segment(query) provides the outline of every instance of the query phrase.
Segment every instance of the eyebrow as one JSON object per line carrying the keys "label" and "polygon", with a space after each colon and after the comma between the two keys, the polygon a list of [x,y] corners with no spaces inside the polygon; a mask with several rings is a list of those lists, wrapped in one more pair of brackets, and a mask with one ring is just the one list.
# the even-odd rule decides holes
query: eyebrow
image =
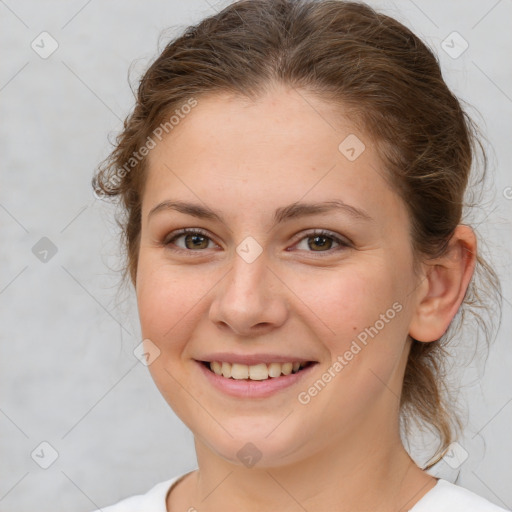
{"label": "eyebrow", "polygon": [[[373,221],[372,217],[363,210],[347,204],[340,200],[331,200],[318,203],[306,203],[296,202],[284,207],[276,208],[274,215],[274,225],[287,220],[318,214],[328,213],[334,210],[341,211],[347,214],[357,220],[369,221]],[[148,215],[148,219],[158,212],[172,210],[188,215],[203,219],[217,220],[222,223],[226,223],[220,213],[208,207],[193,203],[176,200],[166,200],[153,207]]]}

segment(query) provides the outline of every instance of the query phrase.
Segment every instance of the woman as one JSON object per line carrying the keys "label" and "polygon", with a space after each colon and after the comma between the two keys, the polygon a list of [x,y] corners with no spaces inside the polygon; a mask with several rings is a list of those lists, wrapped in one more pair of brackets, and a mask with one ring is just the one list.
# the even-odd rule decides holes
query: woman
{"label": "woman", "polygon": [[478,141],[472,123],[444,82],[436,58],[417,37],[400,23],[362,4],[337,1],[250,0],[232,4],[173,40],[146,72],[139,87],[136,104],[111,155],[93,181],[98,194],[120,197],[126,213],[123,223],[127,254],[126,272],[135,287],[144,342],[142,356],[164,398],[193,433],[199,469],[161,483],[143,495],[125,499],[105,511],[347,511],[504,511],[470,491],[428,474],[414,462],[402,444],[401,427],[417,420],[437,430],[441,444],[434,461],[446,453],[461,426],[442,393],[443,346],[455,316],[475,298],[474,272],[483,270],[498,291],[496,277],[477,253],[476,233],[461,221],[464,194]]}

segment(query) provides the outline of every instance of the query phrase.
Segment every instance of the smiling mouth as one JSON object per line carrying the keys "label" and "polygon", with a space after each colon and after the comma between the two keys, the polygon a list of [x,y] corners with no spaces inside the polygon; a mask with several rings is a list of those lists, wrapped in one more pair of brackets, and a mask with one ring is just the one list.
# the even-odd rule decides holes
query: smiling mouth
{"label": "smiling mouth", "polygon": [[262,363],[253,365],[249,365],[216,361],[200,361],[206,368],[217,375],[228,379],[261,381],[297,373],[316,363],[314,362],[293,362],[281,363],[275,362],[268,364]]}

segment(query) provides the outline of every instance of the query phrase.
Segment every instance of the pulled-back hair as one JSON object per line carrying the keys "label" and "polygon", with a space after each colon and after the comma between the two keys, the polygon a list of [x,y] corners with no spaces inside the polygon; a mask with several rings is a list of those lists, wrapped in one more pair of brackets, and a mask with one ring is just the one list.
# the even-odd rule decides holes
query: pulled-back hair
{"label": "pulled-back hair", "polygon": [[[97,194],[119,197],[123,215],[120,221],[127,256],[124,274],[135,284],[141,228],[141,206],[147,167],[147,151],[140,151],[159,134],[158,127],[169,122],[173,113],[187,112],[204,95],[227,92],[252,99],[260,97],[276,83],[312,93],[336,106],[342,107],[344,113],[376,147],[389,179],[407,206],[411,222],[411,242],[417,261],[425,261],[442,255],[455,228],[462,220],[466,190],[473,165],[479,154],[483,181],[486,165],[485,152],[476,126],[444,82],[437,58],[417,36],[395,19],[379,13],[362,3],[333,0],[242,0],[190,27],[169,43],[140,80],[134,110],[126,119],[113,151],[100,167],[92,182]],[[425,343],[413,340],[407,363],[401,396],[400,418],[406,434],[410,434],[411,421],[434,432],[441,443],[431,460],[437,461],[462,430],[462,421],[449,402],[445,364],[448,354],[445,347],[459,331],[466,314],[472,312],[488,344],[492,339],[493,325],[486,300],[499,303],[500,289],[496,274],[479,254],[476,270],[461,307],[447,333],[437,341]]]}

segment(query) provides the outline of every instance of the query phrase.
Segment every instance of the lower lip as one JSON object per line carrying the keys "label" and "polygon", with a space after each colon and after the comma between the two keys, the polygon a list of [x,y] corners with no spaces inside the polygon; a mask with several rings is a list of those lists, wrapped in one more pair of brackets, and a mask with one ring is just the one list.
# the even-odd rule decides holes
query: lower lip
{"label": "lower lip", "polygon": [[260,381],[252,380],[238,380],[217,375],[212,371],[205,367],[205,365],[196,361],[199,368],[202,373],[215,388],[230,396],[242,398],[265,398],[270,396],[279,391],[294,385],[310,373],[315,364],[310,365],[296,373],[268,379]]}

